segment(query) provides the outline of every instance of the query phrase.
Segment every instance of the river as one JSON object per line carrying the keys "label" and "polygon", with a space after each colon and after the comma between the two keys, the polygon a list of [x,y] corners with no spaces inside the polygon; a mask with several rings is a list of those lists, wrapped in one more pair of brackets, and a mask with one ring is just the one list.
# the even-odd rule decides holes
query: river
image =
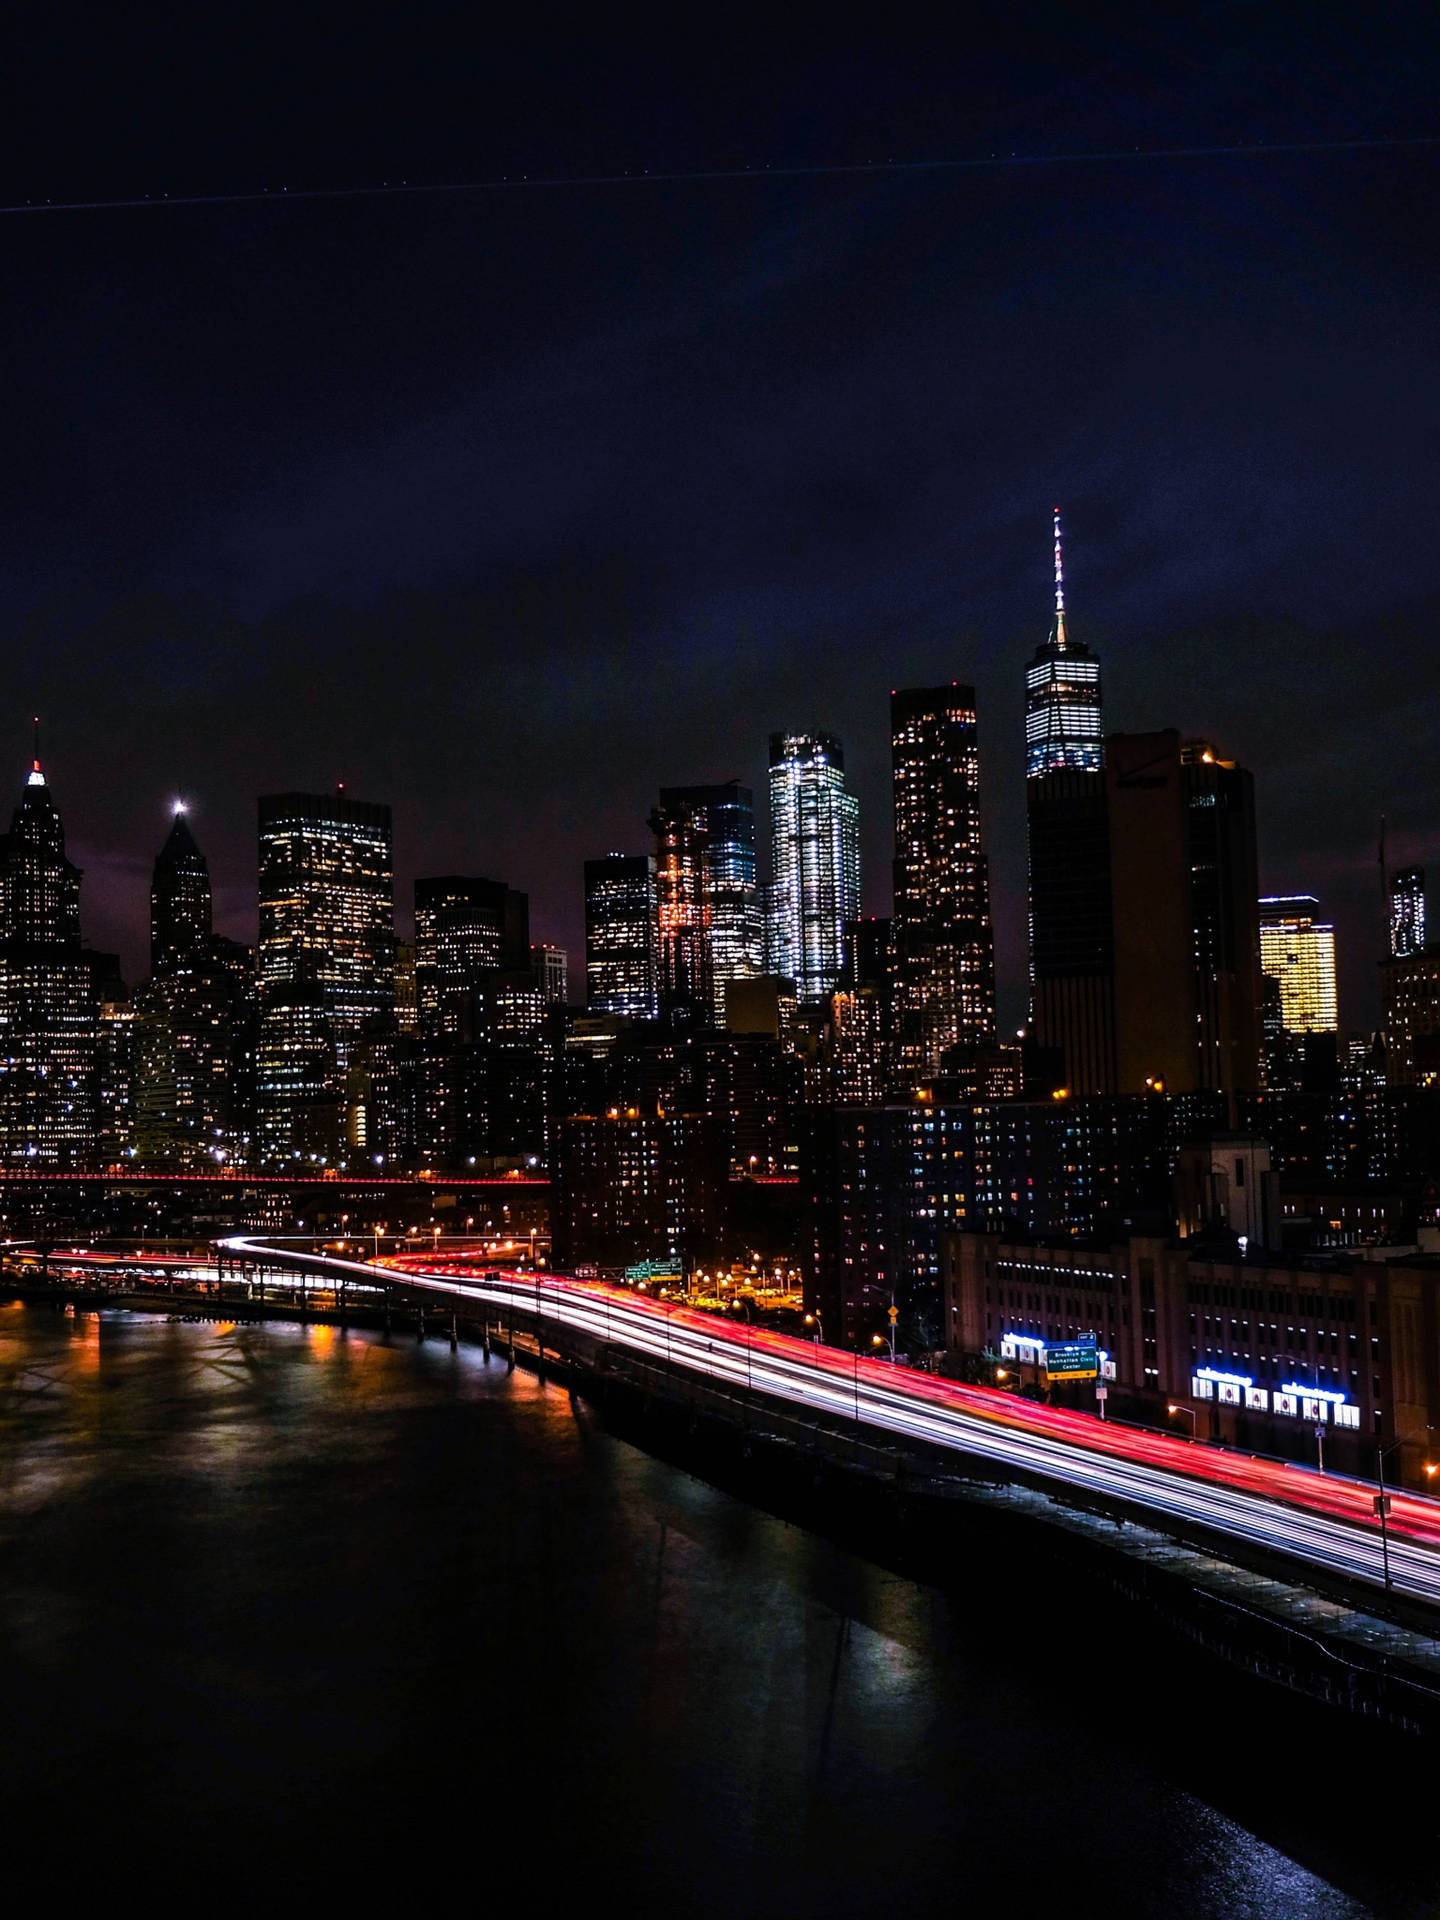
{"label": "river", "polygon": [[1020,1610],[1000,1570],[977,1566],[951,1594],[923,1587],[723,1493],[610,1434],[586,1403],[465,1347],[323,1327],[191,1324],[122,1313],[73,1317],[19,1304],[0,1307],[0,1779],[10,1839],[53,1900],[130,1895],[209,1908],[350,1904],[648,1913],[811,1916],[1077,1911],[1174,1917],[1422,1915],[1434,1912],[1424,1851],[1385,1840],[1385,1806],[1399,1829],[1416,1758],[1397,1748],[1394,1786],[1363,1805],[1345,1725],[1292,1739],[1288,1698],[1254,1691],[1220,1729],[1150,1638],[1066,1632],[1066,1595]]}

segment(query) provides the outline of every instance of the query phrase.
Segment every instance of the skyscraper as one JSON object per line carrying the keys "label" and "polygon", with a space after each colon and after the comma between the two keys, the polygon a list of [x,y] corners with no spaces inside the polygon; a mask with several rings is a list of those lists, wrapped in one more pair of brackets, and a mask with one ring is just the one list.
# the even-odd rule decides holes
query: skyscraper
{"label": "skyscraper", "polygon": [[418,1017],[421,1035],[461,1043],[480,1037],[483,991],[492,975],[501,970],[530,972],[529,897],[498,880],[479,877],[448,876],[417,880],[415,887],[415,968]]}
{"label": "skyscraper", "polygon": [[175,972],[188,957],[198,954],[210,937],[212,926],[211,889],[207,863],[194,838],[183,802],[176,802],[172,827],[156,859],[151,886],[151,974],[160,975]]}
{"label": "skyscraper", "polygon": [[1415,866],[1397,871],[1389,880],[1390,922],[1390,954],[1395,957],[1403,957],[1423,951],[1426,943],[1425,899],[1425,872],[1423,867]]}
{"label": "skyscraper", "polygon": [[247,996],[231,957],[222,955],[212,935],[210,882],[207,863],[192,834],[183,807],[177,806],[172,826],[154,864],[151,892],[151,975],[135,993],[133,1004],[134,1145],[142,1163],[188,1168],[213,1167],[234,1157],[243,1145],[247,1118],[239,1112]]}
{"label": "skyscraper", "polygon": [[1204,741],[1184,741],[1175,729],[1140,735],[1111,734],[1105,746],[1114,957],[1115,1081],[1112,1092],[1252,1090],[1260,1084],[1261,1004],[1253,779]]}
{"label": "skyscraper", "polygon": [[584,863],[587,1001],[591,1011],[652,1020],[657,1013],[657,913],[656,864],[653,856],[615,853]]}
{"label": "skyscraper", "polygon": [[657,983],[660,1006],[668,1011],[684,1010],[706,1022],[713,1022],[714,996],[713,954],[706,860],[708,833],[703,812],[688,804],[662,805],[653,810],[648,822],[656,840]]}
{"label": "skyscraper", "polygon": [[1313,895],[1263,897],[1260,901],[1260,946],[1263,971],[1279,982],[1282,1022],[1286,1031],[1293,1034],[1336,1032],[1338,1025],[1334,926],[1318,921],[1319,900]]}
{"label": "skyscraper", "polygon": [[818,1003],[836,988],[844,962],[844,925],[860,912],[858,801],[846,790],[842,744],[830,734],[773,734],[768,745],[773,869],[768,928],[768,971],[795,980],[800,1002]]}
{"label": "skyscraper", "polygon": [[943,1051],[958,1044],[982,1044],[993,1038],[995,1026],[994,962],[987,865],[981,842],[975,689],[954,682],[946,687],[894,691],[891,702],[895,837],[894,912],[897,1065],[901,1078],[912,1080],[937,1072]]}
{"label": "skyscraper", "polygon": [[660,810],[667,815],[687,814],[698,821],[703,835],[701,850],[714,999],[714,1025],[724,1026],[726,986],[730,981],[756,977],[764,970],[764,931],[757,881],[754,808],[752,791],[733,780],[721,785],[661,788]]}
{"label": "skyscraper", "polygon": [[1048,640],[1038,648],[1026,674],[1027,802],[1029,862],[1030,1031],[1034,1041],[1063,1055],[1065,1084],[1075,1094],[1111,1091],[1115,1083],[1114,976],[1108,812],[1105,789],[1099,666],[1085,646],[1070,639],[1066,626],[1059,510],[1054,517],[1055,618]]}
{"label": "skyscraper", "polygon": [[97,1012],[90,961],[82,950],[79,911],[80,873],[66,857],[64,830],[38,758],[34,761],[0,853],[0,1154],[7,1163],[41,1167],[86,1166],[96,1151],[95,1075]]}
{"label": "skyscraper", "polygon": [[1048,640],[1038,647],[1026,675],[1026,721],[1027,775],[1033,777],[1060,770],[1099,772],[1104,763],[1099,664],[1084,644],[1071,641],[1066,631],[1061,526],[1058,507],[1053,515],[1054,621]]}
{"label": "skyscraper", "polygon": [[268,1158],[333,1157],[344,1141],[343,1106],[347,1074],[367,1023],[394,1013],[394,938],[390,808],[351,799],[339,787],[333,796],[292,794],[264,797],[259,802],[259,949],[260,1032],[257,1089],[262,1153]]}

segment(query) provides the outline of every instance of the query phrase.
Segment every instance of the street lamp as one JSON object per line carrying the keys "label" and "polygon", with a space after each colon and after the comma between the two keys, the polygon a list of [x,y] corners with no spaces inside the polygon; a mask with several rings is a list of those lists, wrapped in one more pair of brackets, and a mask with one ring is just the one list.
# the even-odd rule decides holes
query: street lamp
{"label": "street lamp", "polygon": [[1192,1424],[1190,1437],[1193,1442],[1196,1437],[1196,1414],[1194,1409],[1183,1406],[1177,1403],[1168,1403],[1166,1412],[1171,1416],[1180,1415],[1190,1418]]}
{"label": "street lamp", "polygon": [[804,1324],[808,1326],[812,1325],[817,1329],[813,1339],[816,1345],[821,1344],[824,1338],[822,1317],[818,1310],[813,1312],[807,1312],[804,1316]]}

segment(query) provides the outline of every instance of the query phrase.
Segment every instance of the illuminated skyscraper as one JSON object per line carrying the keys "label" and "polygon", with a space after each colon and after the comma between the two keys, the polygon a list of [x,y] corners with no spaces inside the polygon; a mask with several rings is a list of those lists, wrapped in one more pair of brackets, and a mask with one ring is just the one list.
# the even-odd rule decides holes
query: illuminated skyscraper
{"label": "illuminated skyscraper", "polygon": [[773,874],[768,927],[768,971],[794,980],[801,1003],[822,1001],[837,985],[844,962],[844,925],[859,914],[859,865],[858,800],[846,790],[842,744],[830,734],[773,734],[768,745]]}
{"label": "illuminated skyscraper", "polygon": [[891,704],[895,837],[893,934],[896,972],[896,1064],[901,1078],[911,1080],[935,1073],[947,1047],[990,1042],[995,1030],[994,957],[986,859],[981,843],[975,689],[954,682],[946,687],[894,691]]}
{"label": "illuminated skyscraper", "polygon": [[614,854],[584,863],[587,1003],[592,1012],[653,1020],[657,1011],[657,941],[658,937],[656,867],[654,856]]}
{"label": "illuminated skyscraper", "polygon": [[1029,864],[1030,1036],[1038,1044],[1062,1055],[1065,1086],[1075,1095],[1112,1091],[1115,1083],[1114,976],[1108,813],[1103,765],[1099,667],[1084,646],[1070,639],[1066,627],[1058,509],[1054,522],[1055,612],[1049,639],[1038,649],[1026,673],[1027,801]]}
{"label": "illuminated skyscraper", "polygon": [[701,852],[714,998],[714,1025],[724,1026],[726,985],[731,981],[759,976],[764,971],[764,931],[757,882],[753,793],[734,780],[721,785],[661,788],[661,812],[672,815],[687,814],[698,821],[704,837]]}
{"label": "illuminated skyscraper", "polygon": [[708,834],[703,811],[687,804],[661,805],[653,811],[648,822],[656,840],[657,966],[658,997],[663,1010],[686,1010],[705,1022],[714,1021],[714,975],[706,860]]}
{"label": "illuminated skyscraper", "polygon": [[535,985],[546,1005],[566,1005],[568,1000],[568,956],[565,949],[549,943],[538,943],[530,947],[531,968]]}
{"label": "illuminated skyscraper", "polygon": [[1396,958],[1422,952],[1426,943],[1425,902],[1425,873],[1423,868],[1416,866],[1397,871],[1391,878],[1389,884],[1390,914],[1390,954]]}
{"label": "illuminated skyscraper", "polygon": [[1334,929],[1316,919],[1320,902],[1315,896],[1264,896],[1260,901],[1260,941],[1262,969],[1279,982],[1283,1026],[1288,1033],[1336,1032],[1338,1023]]}
{"label": "illuminated skyscraper", "polygon": [[329,1158],[339,1153],[345,1134],[343,1110],[347,1074],[367,1023],[394,1013],[394,945],[390,808],[351,799],[339,788],[333,796],[294,794],[265,797],[259,801],[259,967],[260,1029],[257,1090],[262,1155],[268,1159]]}
{"label": "illuminated skyscraper", "polygon": [[96,1149],[95,1076],[97,1011],[90,961],[82,949],[79,914],[80,871],[68,861],[62,824],[37,757],[32,765],[8,835],[0,845],[0,1156],[8,1163],[44,1168],[92,1164]]}
{"label": "illuminated skyscraper", "polygon": [[1063,769],[1094,773],[1104,767],[1100,667],[1085,645],[1071,641],[1066,632],[1060,515],[1058,507],[1054,514],[1054,622],[1048,640],[1038,648],[1026,674],[1026,720],[1027,774],[1032,777]]}

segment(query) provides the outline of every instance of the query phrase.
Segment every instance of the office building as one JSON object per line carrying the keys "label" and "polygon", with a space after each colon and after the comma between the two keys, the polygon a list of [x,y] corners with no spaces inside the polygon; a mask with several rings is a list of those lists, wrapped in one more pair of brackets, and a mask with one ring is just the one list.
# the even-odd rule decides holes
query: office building
{"label": "office building", "polygon": [[1389,879],[1390,923],[1390,952],[1393,957],[1403,958],[1423,951],[1426,941],[1425,897],[1425,873],[1423,867],[1413,866],[1397,871]]}
{"label": "office building", "polygon": [[1285,1032],[1292,1034],[1333,1033],[1338,1027],[1334,926],[1318,921],[1319,900],[1310,895],[1263,897],[1260,902],[1260,946],[1263,971],[1279,983],[1281,1017]]}
{"label": "office building", "polygon": [[1027,803],[1029,867],[1030,1038],[1061,1056],[1061,1082],[1075,1095],[1108,1092],[1115,1088],[1114,964],[1108,811],[1105,786],[1099,665],[1086,647],[1069,636],[1066,621],[1058,511],[1054,528],[1055,608],[1049,639],[1038,648],[1026,672]]}
{"label": "office building", "polygon": [[592,1013],[652,1020],[658,1011],[657,984],[658,913],[655,857],[615,853],[584,863],[587,1004]]}
{"label": "office building", "polygon": [[1115,1091],[1251,1090],[1261,1082],[1262,1025],[1253,779],[1204,741],[1185,741],[1174,729],[1149,734],[1111,735],[1106,744],[1106,773],[1114,966]]}
{"label": "office building", "polygon": [[80,871],[67,859],[63,826],[38,758],[33,762],[8,834],[0,845],[0,1157],[8,1164],[51,1170],[92,1165],[98,1148],[95,1097],[97,1009],[91,961],[82,948],[79,911]]}
{"label": "office building", "polygon": [[729,982],[759,976],[765,965],[764,927],[757,881],[755,823],[752,791],[734,780],[720,785],[661,788],[660,811],[667,816],[688,817],[697,822],[702,836],[700,851],[714,1001],[713,1024],[724,1026],[725,991]]}
{"label": "office building", "polygon": [[772,871],[767,932],[769,972],[794,980],[801,1004],[822,1002],[838,983],[844,961],[844,924],[858,915],[860,887],[859,866],[858,803],[846,788],[842,744],[831,734],[772,734],[769,744],[769,779],[772,841]]}
{"label": "office building", "polygon": [[644,1260],[688,1268],[715,1255],[723,1238],[726,1171],[720,1123],[713,1114],[632,1107],[593,1115],[574,1115],[560,1123],[554,1193],[554,1256],[557,1267],[571,1271],[588,1267],[620,1271]]}
{"label": "office building", "polygon": [[262,1159],[279,1162],[297,1157],[325,1161],[342,1156],[348,1141],[344,1110],[347,1075],[369,1024],[394,1015],[395,970],[390,808],[352,799],[339,787],[332,796],[291,794],[263,797],[259,803],[259,942],[257,952],[260,1029],[257,1062],[257,1118]]}
{"label": "office building", "polygon": [[420,1032],[429,1041],[465,1043],[480,1037],[484,1023],[482,996],[491,975],[501,971],[518,971],[530,976],[529,897],[498,880],[478,877],[447,876],[417,880],[415,887],[415,969],[417,1013]]}
{"label": "office building", "polygon": [[709,838],[702,811],[685,804],[656,807],[648,819],[655,838],[658,1002],[662,1010],[713,1024],[715,995],[706,858]]}
{"label": "office building", "polygon": [[565,950],[549,943],[541,943],[530,947],[531,968],[535,986],[544,1004],[564,1006],[568,1000],[568,958]]}
{"label": "office building", "polygon": [[1066,626],[1060,514],[1054,510],[1054,620],[1048,640],[1038,647],[1026,673],[1026,772],[1031,780],[1056,771],[1099,772],[1104,765],[1100,665],[1085,645],[1070,638]]}
{"label": "office building", "polygon": [[212,929],[211,889],[207,863],[194,838],[183,803],[175,803],[173,823],[154,865],[151,890],[151,975],[172,974],[192,962],[208,940]]}
{"label": "office building", "polygon": [[895,841],[894,904],[896,1063],[900,1078],[913,1081],[935,1074],[948,1047],[987,1043],[995,1032],[995,975],[987,864],[981,841],[975,693],[972,687],[954,683],[945,687],[896,691],[891,701]]}
{"label": "office building", "polygon": [[171,830],[156,859],[151,886],[151,975],[137,990],[132,1004],[133,1143],[139,1164],[209,1171],[244,1154],[249,1118],[244,1111],[244,1030],[249,1016],[247,984],[237,973],[231,944],[213,938],[209,869],[182,808],[177,807]]}

